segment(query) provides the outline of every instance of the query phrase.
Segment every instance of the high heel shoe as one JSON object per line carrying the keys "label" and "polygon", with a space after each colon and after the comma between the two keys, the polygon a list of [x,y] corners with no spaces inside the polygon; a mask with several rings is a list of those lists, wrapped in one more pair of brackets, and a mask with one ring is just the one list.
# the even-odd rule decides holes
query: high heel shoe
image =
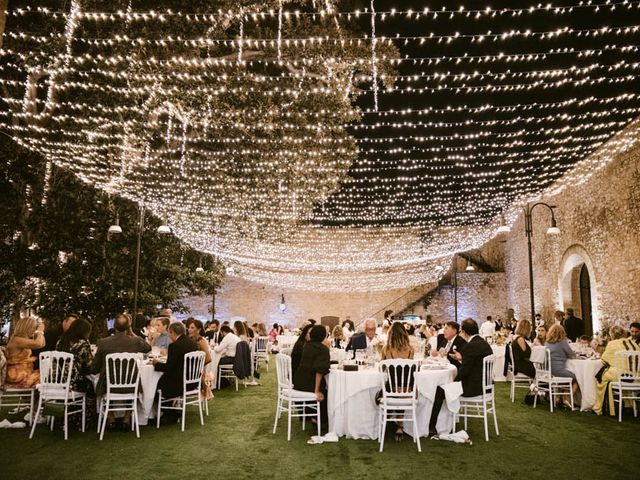
{"label": "high heel shoe", "polygon": [[398,428],[396,431],[395,436],[395,440],[396,442],[400,442],[403,440],[404,436],[404,431],[402,428]]}

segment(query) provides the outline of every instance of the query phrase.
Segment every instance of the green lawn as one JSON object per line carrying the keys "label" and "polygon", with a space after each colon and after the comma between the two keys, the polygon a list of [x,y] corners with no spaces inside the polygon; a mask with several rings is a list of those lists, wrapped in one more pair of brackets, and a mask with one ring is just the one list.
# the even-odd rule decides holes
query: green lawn
{"label": "green lawn", "polygon": [[311,446],[305,443],[311,432],[302,432],[298,421],[294,423],[292,441],[286,442],[286,418],[282,419],[277,435],[271,435],[275,402],[275,375],[273,367],[270,373],[263,374],[262,386],[220,392],[210,403],[210,415],[200,427],[195,410],[188,415],[186,432],[180,432],[179,425],[168,427],[142,427],[140,440],[133,433],[107,432],[102,443],[95,432],[71,432],[66,443],[60,430],[52,432],[39,424],[33,440],[28,440],[28,430],[0,430],[0,480],[17,479],[114,479],[235,478],[274,479],[322,478],[369,479],[424,478],[487,479],[500,478],[553,479],[640,478],[637,455],[640,451],[640,420],[630,416],[622,423],[588,413],[561,411],[551,413],[541,406],[535,410],[519,401],[509,402],[507,384],[498,385],[497,407],[501,435],[485,443],[481,420],[470,419],[469,432],[474,444],[470,446],[423,439],[423,453],[418,453],[409,438],[398,444],[389,436],[382,454],[378,453],[378,444],[374,441],[340,439],[338,443]]}

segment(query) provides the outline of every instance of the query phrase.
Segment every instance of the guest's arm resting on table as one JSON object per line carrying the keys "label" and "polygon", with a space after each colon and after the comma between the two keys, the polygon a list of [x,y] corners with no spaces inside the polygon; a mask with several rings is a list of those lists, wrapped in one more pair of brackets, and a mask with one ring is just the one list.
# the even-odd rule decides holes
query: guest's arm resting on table
{"label": "guest's arm resting on table", "polygon": [[171,353],[175,345],[173,343],[169,345],[168,351],[167,362],[159,362],[158,359],[153,359],[153,364],[156,371],[164,372],[169,371],[176,369],[178,361],[178,356]]}
{"label": "guest's arm resting on table", "polygon": [[321,384],[323,376],[324,375],[320,373],[316,373],[315,376],[315,388],[314,392],[318,401],[323,401],[324,399],[324,395],[320,388],[321,388]]}

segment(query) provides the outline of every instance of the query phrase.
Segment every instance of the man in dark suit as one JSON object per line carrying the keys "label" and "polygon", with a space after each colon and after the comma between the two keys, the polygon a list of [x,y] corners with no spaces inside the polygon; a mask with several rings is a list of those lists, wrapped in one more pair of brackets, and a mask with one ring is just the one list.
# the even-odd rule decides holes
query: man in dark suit
{"label": "man in dark suit", "polygon": [[[462,397],[474,397],[482,394],[482,385],[483,359],[493,353],[491,346],[483,339],[478,334],[479,331],[477,323],[470,318],[463,321],[461,327],[462,331],[462,335],[467,341],[461,350],[448,354],[460,363],[460,367],[455,380],[462,382],[463,393]],[[429,427],[429,436],[437,435],[436,427],[437,419],[445,397],[444,390],[439,386],[436,391]]]}
{"label": "man in dark suit", "polygon": [[348,344],[346,348],[346,351],[353,350],[354,359],[356,350],[365,349],[369,346],[376,336],[376,332],[377,324],[375,319],[370,318],[365,320],[364,325],[364,332],[360,332],[353,335],[350,339]]}
{"label": "man in dark suit", "polygon": [[92,373],[100,373],[100,377],[96,389],[96,396],[106,394],[106,377],[105,373],[106,363],[106,355],[114,353],[146,353],[151,350],[151,346],[140,337],[133,335],[129,335],[131,324],[130,318],[124,314],[120,314],[116,316],[114,324],[115,334],[111,336],[103,338],[97,341],[97,350],[91,367]]}
{"label": "man in dark suit", "polygon": [[584,334],[584,324],[583,320],[579,318],[574,316],[574,312],[573,308],[566,308],[566,318],[564,322],[564,325],[567,337],[573,342],[576,342],[577,339]]}
{"label": "man in dark suit", "polygon": [[460,326],[455,321],[450,321],[445,324],[442,334],[438,335],[436,349],[432,350],[431,355],[434,357],[440,356],[449,360],[452,364],[458,368],[460,367],[460,363],[448,354],[461,350],[467,342],[459,335]]}
{"label": "man in dark suit", "polygon": [[[184,356],[188,353],[197,351],[198,347],[195,342],[185,334],[186,330],[183,324],[177,322],[170,325],[168,331],[170,342],[168,349],[168,354],[166,363],[159,362],[156,358],[153,362],[156,371],[164,372],[158,382],[157,389],[162,391],[162,395],[164,399],[182,396],[183,390]],[[179,419],[179,414],[175,411],[170,410],[163,413],[162,423],[167,424],[174,423]]]}

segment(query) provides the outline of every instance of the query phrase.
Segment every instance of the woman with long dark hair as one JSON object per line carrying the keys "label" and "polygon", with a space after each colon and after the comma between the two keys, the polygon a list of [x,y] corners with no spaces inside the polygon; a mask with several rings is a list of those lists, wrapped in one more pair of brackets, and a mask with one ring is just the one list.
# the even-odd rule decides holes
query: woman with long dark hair
{"label": "woman with long dark hair", "polygon": [[[291,355],[292,371],[294,375],[301,361],[304,344],[309,340],[308,333],[313,326],[314,325],[308,324],[303,327],[303,328],[299,336],[292,349]],[[326,337],[326,330],[325,335]]]}
{"label": "woman with long dark hair", "polygon": [[73,368],[70,385],[72,390],[85,393],[93,391],[92,384],[86,377],[90,372],[93,356],[89,339],[92,327],[88,321],[79,318],[73,322],[57,343],[56,350],[73,354],[74,356]]}

